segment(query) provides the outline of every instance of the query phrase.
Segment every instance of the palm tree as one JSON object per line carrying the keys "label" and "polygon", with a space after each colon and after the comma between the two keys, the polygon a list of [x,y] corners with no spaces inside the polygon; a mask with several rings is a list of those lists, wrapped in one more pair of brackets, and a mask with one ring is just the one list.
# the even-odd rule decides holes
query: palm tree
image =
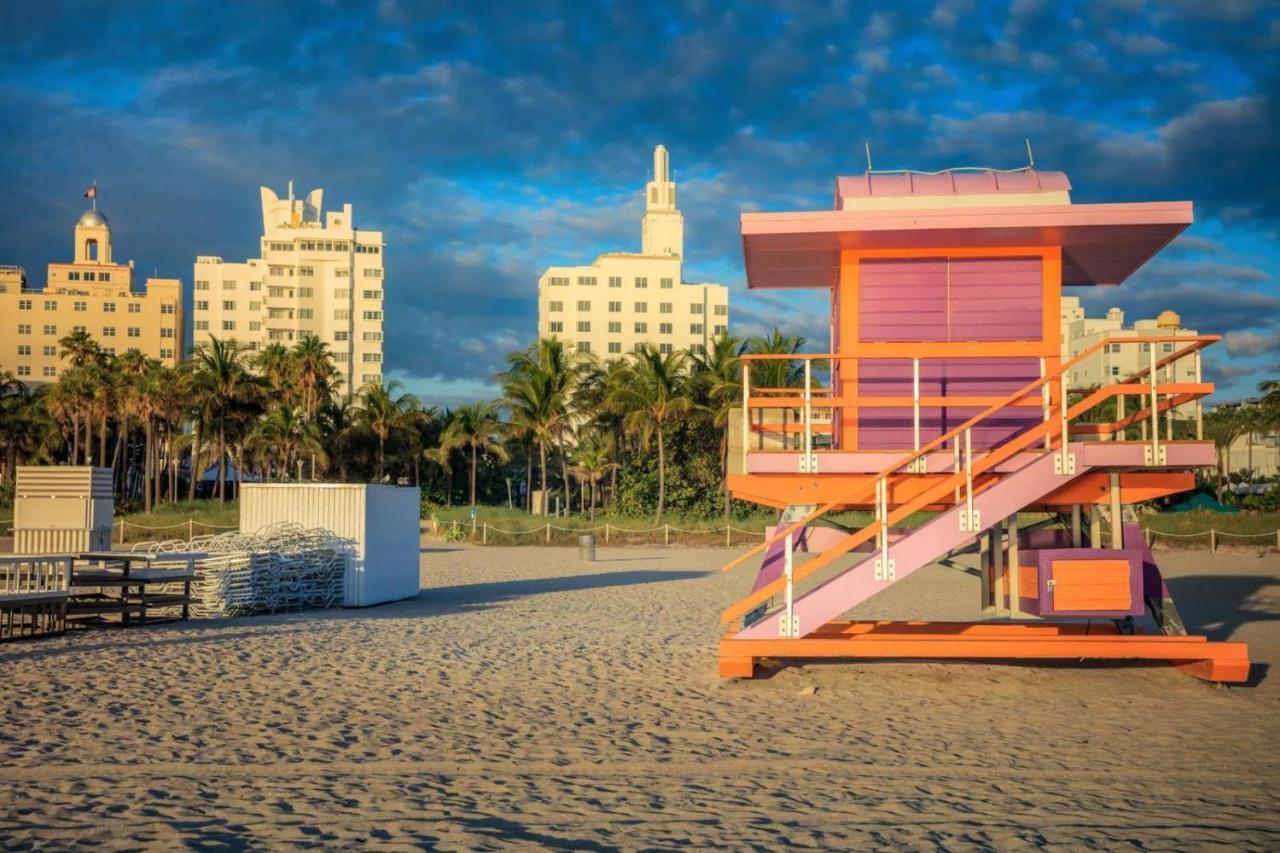
{"label": "palm tree", "polygon": [[380,483],[384,478],[385,457],[385,444],[392,432],[401,426],[405,414],[413,403],[409,394],[397,394],[403,387],[398,380],[384,380],[385,384],[381,383],[369,383],[361,389],[357,419],[377,436],[378,442],[377,469],[376,480]]}
{"label": "palm tree", "polygon": [[444,442],[460,447],[468,447],[470,451],[470,505],[476,507],[476,482],[479,453],[486,453],[505,463],[510,456],[502,442],[504,426],[499,416],[500,405],[492,401],[462,405],[456,410],[444,433]]}
{"label": "palm tree", "polygon": [[211,336],[208,344],[197,348],[194,354],[198,379],[202,392],[209,396],[209,417],[218,434],[218,492],[220,502],[225,502],[226,467],[229,432],[234,436],[257,411],[267,383],[248,372],[246,354],[235,340],[221,340]]}
{"label": "palm tree", "polygon": [[442,435],[441,443],[422,451],[423,458],[441,467],[446,476],[446,506],[451,507],[453,480],[453,456],[456,446],[446,441]]}
{"label": "palm tree", "polygon": [[280,342],[273,342],[261,349],[251,360],[252,364],[269,384],[275,398],[281,400],[294,396],[295,389],[293,381],[293,365],[289,350]]}
{"label": "palm tree", "polygon": [[77,330],[59,339],[60,353],[60,358],[67,361],[72,368],[80,368],[92,363],[96,363],[101,361],[103,353],[98,343],[84,330]]}
{"label": "palm tree", "polygon": [[539,451],[542,503],[540,514],[547,514],[549,507],[547,492],[547,449],[555,445],[561,449],[562,473],[566,490],[566,514],[570,503],[570,485],[567,459],[564,452],[564,437],[574,417],[574,396],[589,362],[580,354],[570,351],[562,340],[552,337],[540,339],[524,351],[509,354],[507,358],[509,368],[496,376],[503,386],[513,430],[537,444]]}
{"label": "palm tree", "polygon": [[[725,334],[715,340],[710,351],[703,351],[695,355],[694,380],[705,398],[704,407],[713,423],[721,432],[719,457],[724,495],[724,522],[728,525],[731,515],[731,495],[728,487],[730,418],[732,411],[742,405],[742,382],[741,359],[745,346],[738,338]],[[745,444],[748,438],[745,434],[741,439]]]}
{"label": "palm tree", "polygon": [[144,506],[147,513],[152,511],[154,498],[153,483],[156,460],[155,437],[154,430],[157,418],[163,411],[169,391],[170,381],[163,368],[157,365],[137,383],[135,390],[136,412],[143,424],[145,438],[143,475],[144,485]]}
{"label": "palm tree", "polygon": [[1235,411],[1220,407],[1204,417],[1204,434],[1214,442],[1217,458],[1216,500],[1222,503],[1230,448],[1247,427],[1246,421]]}
{"label": "palm tree", "polygon": [[[789,359],[768,359],[753,362],[750,373],[751,388],[790,388],[799,386],[803,380],[803,368],[798,361]],[[787,355],[799,353],[806,342],[802,336],[785,335],[775,326],[768,335],[753,337],[748,342],[748,349],[752,354]],[[782,409],[782,438],[785,446],[788,434],[787,429],[789,410]],[[766,410],[760,409],[759,422],[763,427]]]}
{"label": "palm tree", "polygon": [[609,392],[609,405],[623,415],[625,428],[637,438],[641,446],[646,448],[655,436],[657,444],[659,488],[656,519],[660,521],[665,508],[666,477],[665,428],[692,410],[693,402],[687,394],[686,354],[683,350],[665,354],[650,344],[641,344],[630,356],[627,370],[619,376],[620,380]]}
{"label": "palm tree", "polygon": [[617,464],[611,459],[613,451],[612,441],[608,435],[595,431],[588,440],[579,443],[575,453],[575,472],[584,483],[589,494],[590,518],[594,523],[597,502],[596,489],[605,474],[617,468]]}
{"label": "palm tree", "polygon": [[13,481],[19,457],[29,450],[34,443],[36,427],[30,392],[26,384],[6,370],[0,370],[0,486]]}
{"label": "palm tree", "polygon": [[246,446],[251,449],[263,451],[267,462],[265,473],[269,474],[274,460],[277,473],[283,479],[288,481],[294,462],[294,457],[306,452],[315,457],[323,457],[324,453],[318,426],[306,418],[300,409],[285,404],[273,408],[257,425],[246,441]]}

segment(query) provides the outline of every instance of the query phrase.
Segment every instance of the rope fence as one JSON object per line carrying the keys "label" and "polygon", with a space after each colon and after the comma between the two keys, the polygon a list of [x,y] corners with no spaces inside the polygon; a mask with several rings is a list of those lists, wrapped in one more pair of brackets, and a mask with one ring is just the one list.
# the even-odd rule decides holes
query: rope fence
{"label": "rope fence", "polygon": [[147,524],[140,524],[122,519],[117,520],[114,525],[116,532],[115,541],[122,544],[126,541],[125,528],[132,528],[149,532],[182,529],[187,531],[187,540],[192,539],[196,533],[196,527],[204,530],[215,531],[219,530],[230,531],[238,530],[240,525],[219,525],[190,518],[185,521],[167,525]]}
{"label": "rope fence", "polygon": [[487,522],[462,522],[455,520],[442,523],[432,518],[432,535],[440,535],[443,530],[447,538],[456,539],[465,538],[485,544],[504,544],[501,537],[512,537],[516,544],[521,544],[520,537],[532,536],[539,537],[532,541],[544,544],[558,544],[577,536],[603,532],[603,544],[656,544],[660,532],[662,545],[671,545],[673,533],[691,537],[693,543],[703,544],[714,538],[717,543],[723,541],[724,546],[733,546],[736,534],[740,543],[743,537],[766,537],[764,532],[738,528],[731,525],[700,529],[690,529],[668,524],[645,528],[629,528],[610,523],[586,527],[565,527],[548,522],[523,530],[509,530]]}

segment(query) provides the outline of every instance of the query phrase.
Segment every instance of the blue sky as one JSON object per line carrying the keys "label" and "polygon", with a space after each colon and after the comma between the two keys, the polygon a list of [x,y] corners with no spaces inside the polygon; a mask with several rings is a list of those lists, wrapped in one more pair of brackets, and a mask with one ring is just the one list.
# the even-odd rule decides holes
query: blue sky
{"label": "blue sky", "polygon": [[48,260],[68,258],[85,185],[97,178],[120,258],[134,258],[142,271],[189,280],[197,253],[239,260],[254,252],[260,233],[257,186],[325,187],[327,205],[352,202],[359,226],[385,230],[387,249],[387,368],[429,402],[455,403],[487,393],[505,352],[529,342],[536,329],[536,280],[546,265],[589,261],[598,251],[638,249],[642,190],[654,143],[670,148],[686,219],[686,278],[730,285],[734,331],[750,335],[773,325],[823,341],[824,303],[746,294],[736,219],[742,211],[829,207],[834,176],[862,171],[869,142],[878,167],[1021,166],[1028,137],[1040,168],[1067,171],[1076,201],[1193,200],[1198,223],[1120,289],[1085,294],[1092,314],[1118,304],[1136,319],[1173,307],[1195,328],[1228,336],[1205,361],[1223,400],[1250,394],[1261,379],[1280,375],[1280,178],[1280,3],[1243,0],[1143,3],[1135,0],[893,3],[589,2],[507,4],[375,2],[75,4],[8,0],[0,10],[0,263],[21,263],[40,282]]}

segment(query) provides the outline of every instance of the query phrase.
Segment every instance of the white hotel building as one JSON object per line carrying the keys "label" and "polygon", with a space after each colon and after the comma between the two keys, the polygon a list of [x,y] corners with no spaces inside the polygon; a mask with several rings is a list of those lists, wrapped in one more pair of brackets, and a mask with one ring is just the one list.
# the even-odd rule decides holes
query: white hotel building
{"label": "white hotel building", "polygon": [[348,395],[356,393],[363,384],[381,382],[383,369],[384,244],[382,232],[356,229],[351,204],[322,215],[323,189],[315,189],[301,199],[294,199],[291,182],[288,197],[282,200],[270,188],[261,188],[263,231],[259,256],[242,262],[225,262],[217,256],[198,256],[194,265],[193,344],[198,347],[213,337],[234,339],[255,352],[274,342],[289,347],[309,333],[329,345]]}

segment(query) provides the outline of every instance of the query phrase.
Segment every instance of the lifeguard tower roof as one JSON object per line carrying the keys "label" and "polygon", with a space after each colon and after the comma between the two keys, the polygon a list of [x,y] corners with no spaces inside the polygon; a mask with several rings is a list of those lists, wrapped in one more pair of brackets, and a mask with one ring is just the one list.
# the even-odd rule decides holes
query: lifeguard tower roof
{"label": "lifeguard tower roof", "polygon": [[1041,172],[1030,168],[1016,171],[978,170],[946,170],[938,173],[874,172],[837,177],[834,209],[808,212],[743,213],[740,220],[749,288],[831,287],[838,277],[841,250],[861,249],[1061,246],[1063,285],[1118,285],[1194,221],[1191,201],[1129,203],[1071,204],[1069,179],[1063,172]]}

